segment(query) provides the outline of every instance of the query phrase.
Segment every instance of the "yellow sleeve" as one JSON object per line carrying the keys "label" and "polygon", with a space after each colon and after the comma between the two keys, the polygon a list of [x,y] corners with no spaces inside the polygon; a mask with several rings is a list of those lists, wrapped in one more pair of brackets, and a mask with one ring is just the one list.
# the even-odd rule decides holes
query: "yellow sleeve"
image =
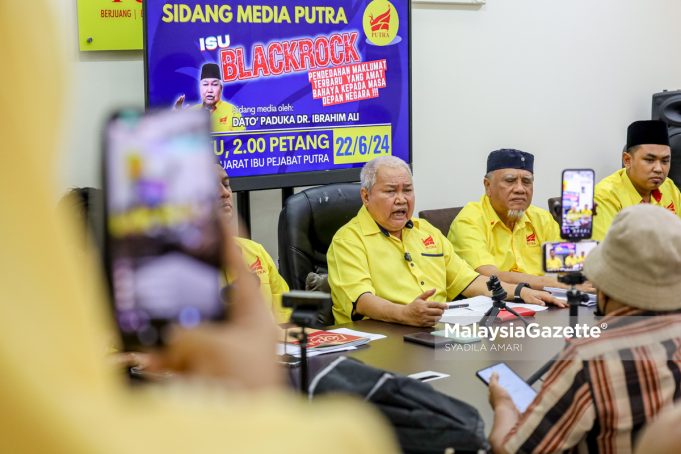
{"label": "yellow sleeve", "polygon": [[329,283],[332,293],[334,318],[338,324],[351,322],[353,305],[362,294],[367,292],[375,294],[375,290],[371,279],[366,252],[359,238],[340,238],[336,235],[327,253],[327,259],[329,271]]}
{"label": "yellow sleeve", "polygon": [[561,241],[560,232],[560,226],[550,214],[546,220],[545,229],[546,235],[545,242],[557,242]]}
{"label": "yellow sleeve", "polygon": [[291,312],[291,308],[284,308],[282,305],[282,295],[289,291],[289,286],[279,272],[272,258],[261,245],[262,252],[268,272],[270,289],[272,298],[272,310],[278,323],[284,323],[289,321]]}
{"label": "yellow sleeve", "polygon": [[617,198],[607,191],[601,190],[600,192],[597,185],[595,193],[596,214],[593,219],[593,228],[592,239],[599,241],[603,241],[609,228],[614,218],[622,208],[621,204]]}
{"label": "yellow sleeve", "polygon": [[473,269],[486,265],[490,265],[499,266],[495,263],[493,255],[489,251],[489,246],[486,240],[486,234],[483,227],[478,221],[482,219],[482,213],[475,213],[475,210],[465,207],[454,220],[451,224],[447,238],[453,247],[453,251]]}
{"label": "yellow sleeve", "polygon": [[462,291],[466,289],[471,282],[479,276],[470,265],[455,253],[450,242],[445,240],[444,235],[439,234],[443,237],[441,239],[443,246],[443,252],[445,257],[445,261],[447,282],[447,299],[450,301],[460,295]]}

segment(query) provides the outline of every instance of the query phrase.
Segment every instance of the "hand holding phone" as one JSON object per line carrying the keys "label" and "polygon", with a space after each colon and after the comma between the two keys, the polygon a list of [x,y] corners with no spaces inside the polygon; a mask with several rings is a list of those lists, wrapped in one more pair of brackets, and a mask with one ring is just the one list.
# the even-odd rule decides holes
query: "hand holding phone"
{"label": "hand holding phone", "polygon": [[489,385],[492,373],[496,373],[499,378],[499,385],[507,391],[513,402],[520,412],[524,412],[536,396],[537,392],[530,386],[505,363],[502,362],[476,372],[476,376],[482,380],[485,384]]}
{"label": "hand holding phone", "polygon": [[146,113],[135,110],[123,110],[113,115],[107,123],[104,134],[103,170],[106,232],[105,259],[116,320],[126,349],[135,350],[163,343],[167,324],[177,324],[184,327],[193,327],[204,321],[221,319],[225,312],[219,293],[219,281],[223,248],[221,227],[218,215],[218,188],[214,170],[215,160],[210,139],[210,122],[206,112],[188,110]]}

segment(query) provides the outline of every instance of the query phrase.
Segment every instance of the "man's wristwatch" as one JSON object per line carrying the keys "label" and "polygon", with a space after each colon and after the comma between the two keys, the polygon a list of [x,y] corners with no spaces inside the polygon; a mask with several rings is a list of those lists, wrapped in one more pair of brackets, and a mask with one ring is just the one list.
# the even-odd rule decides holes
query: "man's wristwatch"
{"label": "man's wristwatch", "polygon": [[514,294],[514,302],[517,302],[522,303],[523,301],[520,295],[523,288],[526,288],[524,287],[530,288],[530,286],[528,283],[524,283],[520,282],[522,283],[518,283],[515,289]]}

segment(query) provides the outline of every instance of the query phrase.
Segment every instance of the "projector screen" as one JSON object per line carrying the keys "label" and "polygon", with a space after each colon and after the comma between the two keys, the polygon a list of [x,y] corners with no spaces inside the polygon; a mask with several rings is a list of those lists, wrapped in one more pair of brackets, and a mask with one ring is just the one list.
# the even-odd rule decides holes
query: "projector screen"
{"label": "projector screen", "polygon": [[151,109],[206,109],[211,111],[214,154],[229,175],[234,190],[246,190],[313,185],[358,180],[359,171],[364,163],[377,156],[394,154],[411,164],[410,12],[408,0],[339,0],[329,1],[253,0],[207,2],[187,0],[180,1],[144,0],[146,104]]}

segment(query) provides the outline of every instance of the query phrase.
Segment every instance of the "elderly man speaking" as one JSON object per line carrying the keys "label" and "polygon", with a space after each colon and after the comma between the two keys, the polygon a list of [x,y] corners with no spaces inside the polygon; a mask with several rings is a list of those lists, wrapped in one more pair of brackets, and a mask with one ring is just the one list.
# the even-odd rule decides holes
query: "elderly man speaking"
{"label": "elderly man speaking", "polygon": [[[415,197],[411,171],[405,162],[395,156],[378,157],[366,164],[361,173],[361,194],[363,205],[358,214],[337,232],[328,251],[329,281],[332,291],[335,323],[346,323],[363,317],[415,326],[431,326],[438,322],[446,308],[446,303],[461,294],[467,297],[489,294],[486,285],[486,278],[480,276],[453,252],[452,246],[440,231],[424,220],[412,219]],[[545,292],[522,288],[519,296],[524,302],[542,305],[546,303],[564,305]],[[507,293],[513,295],[516,286],[501,283]]]}

